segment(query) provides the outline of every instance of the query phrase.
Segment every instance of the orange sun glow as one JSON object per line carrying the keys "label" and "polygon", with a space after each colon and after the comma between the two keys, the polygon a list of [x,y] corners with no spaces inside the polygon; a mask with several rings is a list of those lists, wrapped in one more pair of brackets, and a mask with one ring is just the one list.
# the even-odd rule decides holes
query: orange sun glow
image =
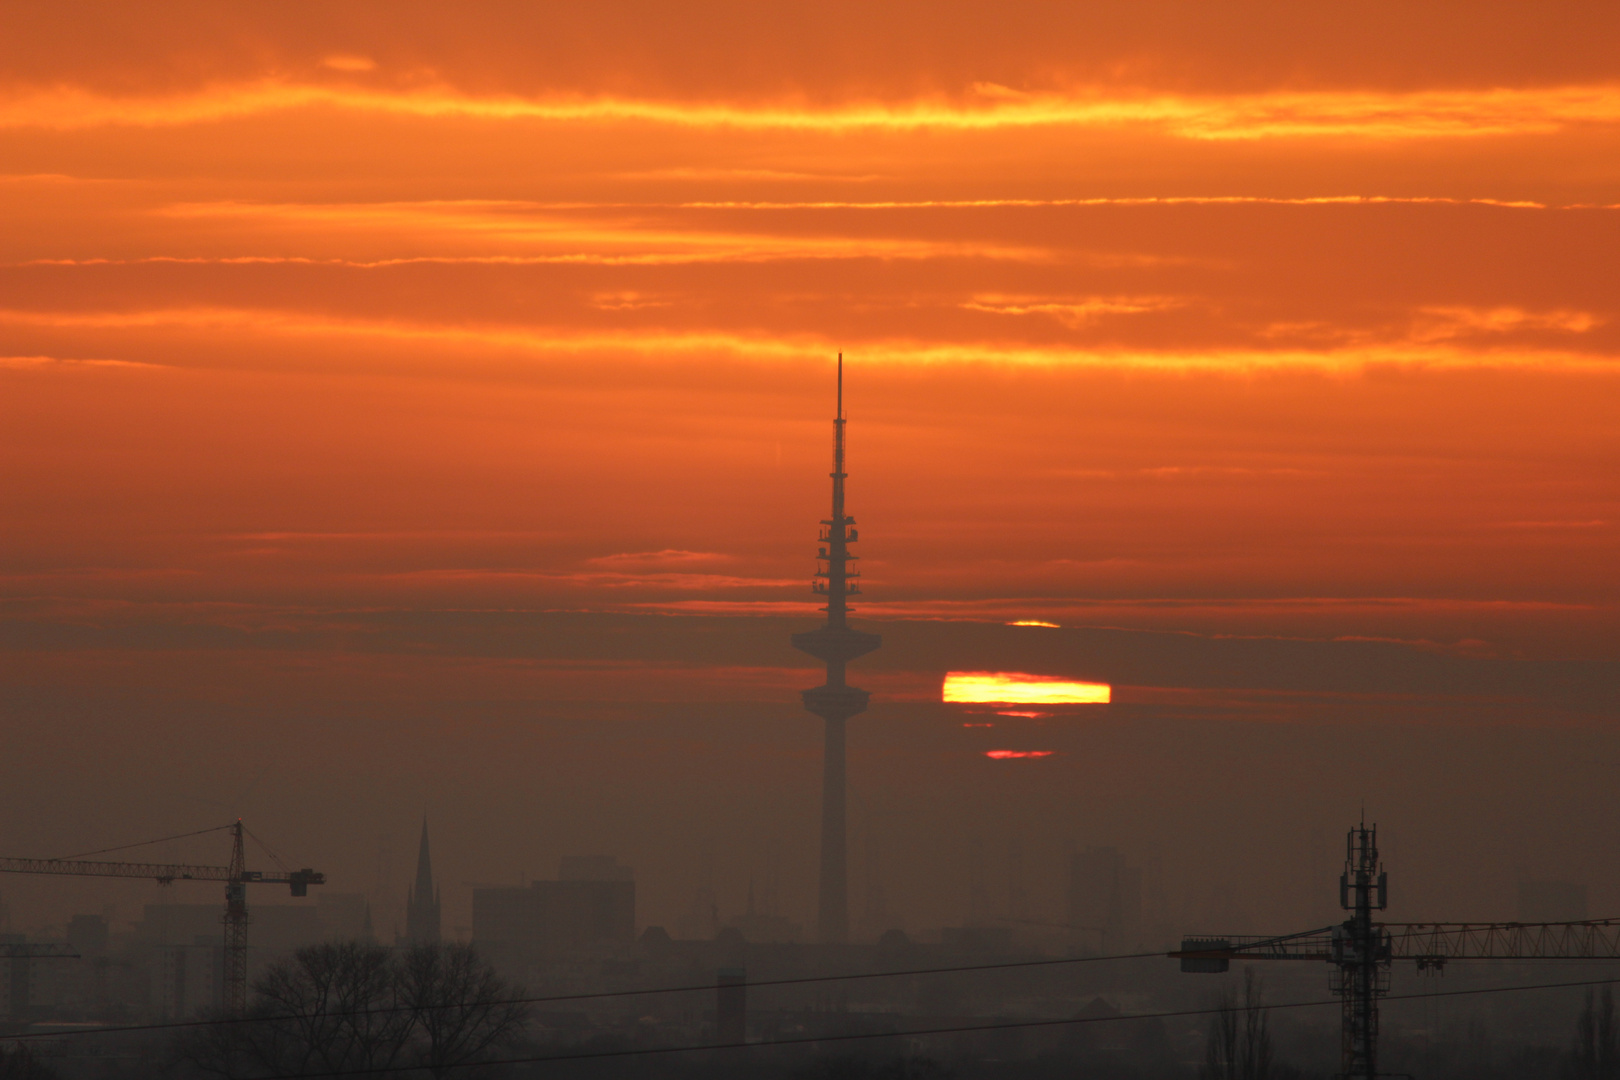
{"label": "orange sun glow", "polygon": [[1111,701],[1111,688],[1108,684],[1074,681],[1058,677],[1012,672],[950,672],[945,677],[942,690],[943,701],[962,703],[1027,704],[1105,704]]}

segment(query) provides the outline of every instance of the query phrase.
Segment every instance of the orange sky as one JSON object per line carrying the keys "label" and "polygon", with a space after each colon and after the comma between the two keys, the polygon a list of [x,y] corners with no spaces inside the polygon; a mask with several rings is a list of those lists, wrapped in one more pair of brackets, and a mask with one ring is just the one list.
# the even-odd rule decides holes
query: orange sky
{"label": "orange sky", "polygon": [[[1511,664],[1584,661],[1579,686],[1603,684],[1620,660],[1620,302],[1620,76],[1612,54],[1620,13],[1589,5],[1555,17],[1517,5],[1215,5],[1192,3],[824,6],[789,16],[756,4],[430,5],[49,5],[0,11],[0,589],[10,674],[40,689],[123,685],[142,650],[218,649],[268,679],[267,643],[338,671],[373,650],[505,655],[426,624],[459,613],[566,612],[811,616],[814,524],[823,512],[833,356],[848,357],[852,509],[862,523],[867,616],[1122,628],[1221,640],[1409,643],[1411,657],[1507,665],[1418,679],[1336,676],[1304,688],[1257,660],[1240,675],[1214,662],[1052,656],[1050,672],[1154,689],[1463,694],[1476,682],[1525,705],[1492,721],[1540,725],[1536,703],[1581,699],[1583,723],[1610,725],[1614,707]],[[604,693],[598,661],[685,664],[670,700],[792,700],[796,654],[726,645],[674,657],[644,625],[645,646],[551,655],[536,693]],[[991,667],[962,643],[906,649],[903,629],[889,629],[866,682],[914,697],[945,669]],[[357,615],[397,617],[399,642],[377,647]],[[466,671],[417,691],[459,699]],[[201,694],[173,659],[173,700]]]}

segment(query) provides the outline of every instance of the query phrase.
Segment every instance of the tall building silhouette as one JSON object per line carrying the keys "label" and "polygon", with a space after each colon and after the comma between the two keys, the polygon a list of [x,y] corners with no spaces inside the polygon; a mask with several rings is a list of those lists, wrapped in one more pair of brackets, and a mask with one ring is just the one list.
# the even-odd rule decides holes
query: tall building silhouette
{"label": "tall building silhouette", "polygon": [[405,942],[412,945],[441,943],[441,911],[439,894],[434,885],[432,873],[427,822],[424,816],[420,842],[416,879],[407,899]]}
{"label": "tall building silhouette", "polygon": [[858,539],[854,518],[845,513],[845,419],[842,406],[842,356],[838,360],[831,517],[822,521],[814,592],[826,597],[827,622],[818,630],[792,635],[793,646],[826,662],[826,683],[802,693],[805,708],[825,721],[822,827],[817,932],[820,942],[847,942],[849,934],[847,863],[845,752],[846,720],[866,710],[870,694],[846,683],[846,663],[880,647],[881,637],[849,628],[847,597],[859,593],[858,574],[849,567],[856,558],[848,547]]}
{"label": "tall building silhouette", "polygon": [[1103,934],[1098,943],[1101,951],[1130,948],[1138,943],[1142,925],[1142,870],[1130,865],[1117,847],[1088,847],[1072,855],[1069,894],[1069,922],[1072,928]]}

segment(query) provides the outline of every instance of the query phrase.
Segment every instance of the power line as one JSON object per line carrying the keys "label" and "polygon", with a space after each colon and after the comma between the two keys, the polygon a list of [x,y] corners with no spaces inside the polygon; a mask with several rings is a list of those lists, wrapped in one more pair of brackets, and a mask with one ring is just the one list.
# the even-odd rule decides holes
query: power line
{"label": "power line", "polygon": [[[1149,958],[1165,958],[1164,951],[1128,954],[1058,958],[989,964],[798,977],[747,982],[749,988],[758,988],[880,978],[889,978],[985,971]],[[667,994],[715,991],[716,984],[711,982],[672,987],[592,992],[588,993],[507,998],[485,1003],[494,1006],[517,1004],[544,1004]],[[278,1014],[266,1016],[247,1016],[94,1028],[75,1031],[74,1035],[129,1033],[200,1028],[231,1024],[262,1023],[302,1019],[299,1015]],[[431,1007],[401,1006],[353,1011],[353,1015],[382,1015],[399,1012],[457,1008],[462,1006],[452,1004]],[[58,1032],[34,1032],[5,1036],[4,1040],[22,1040],[60,1037]]]}
{"label": "power line", "polygon": [[[577,1053],[490,1059],[439,1066],[446,1069],[501,1065],[530,1064],[692,1052],[770,1048],[796,1045],[947,1034],[1212,1015],[1232,1006],[1209,1007],[1096,1017],[1081,1017],[955,1025],[897,1031],[804,1036],[759,1043],[735,1042],[688,1046],[589,1051]],[[1448,991],[1436,994],[1422,993],[1385,996],[1385,1001],[1495,994],[1559,988],[1586,987],[1620,983],[1620,977],[1602,979]],[[297,1080],[391,1074],[419,1070],[421,1065],[394,1065],[323,1072],[274,1075],[263,1080]],[[1300,1002],[1263,1004],[1254,1007],[1269,1011],[1343,1005],[1341,997]]]}
{"label": "power line", "polygon": [[[969,973],[1165,957],[1167,953],[1158,951],[1098,956],[1069,957],[984,964],[839,974],[747,981],[749,989],[871,979]],[[230,1017],[86,1028],[71,1032],[74,1037],[184,1030],[251,1023],[270,1023],[305,1018],[295,1014],[277,1014],[261,1016]],[[671,994],[716,991],[715,982],[679,986],[505,998],[485,1003],[492,1006],[519,1004],[548,1004]],[[1420,996],[1427,997],[1504,992],[1509,990],[1611,984],[1620,978],[1582,982],[1536,984],[1531,986],[1442,992]],[[1159,1016],[1196,1015],[1213,1011],[1205,1009],[1185,1012],[1144,1014],[1119,1017],[1019,1022],[1000,1025],[1010,1027],[1040,1024],[1091,1022],[1096,1019],[1132,1019]],[[401,1006],[353,1011],[355,1016],[385,1015],[399,1012],[457,1008],[462,1006],[453,1004],[440,1006]],[[21,1032],[0,1037],[0,1043],[63,1037],[63,1032]],[[705,1047],[666,1048],[648,1052],[673,1052],[702,1049],[719,1049],[747,1045],[779,1045],[775,1044],[727,1044]],[[1263,1008],[1293,1008],[1324,1003],[1307,1002],[1284,1005],[1267,1005]],[[1420,995],[1393,995],[1384,1000],[1402,1000]],[[880,1036],[827,1036],[831,1039],[876,1037]],[[960,1030],[984,1030],[978,1026]]]}

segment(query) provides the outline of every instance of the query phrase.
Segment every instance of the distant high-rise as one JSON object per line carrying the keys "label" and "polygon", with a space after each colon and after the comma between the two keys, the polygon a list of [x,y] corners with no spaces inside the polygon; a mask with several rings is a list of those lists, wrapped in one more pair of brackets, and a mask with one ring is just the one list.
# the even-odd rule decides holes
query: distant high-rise
{"label": "distant high-rise", "polygon": [[636,895],[634,872],[610,856],[570,856],[562,858],[557,879],[532,881],[529,886],[474,888],[472,896],[472,941],[487,954],[510,963],[569,954],[608,943],[623,943],[635,940]]}
{"label": "distant high-rise", "polygon": [[405,942],[414,945],[440,943],[442,931],[440,898],[433,881],[427,823],[424,816],[421,834],[416,879],[407,900]]}
{"label": "distant high-rise", "polygon": [[1104,846],[1088,848],[1072,855],[1069,897],[1069,924],[1078,930],[1102,933],[1106,947],[1130,948],[1136,944],[1141,931],[1142,917],[1142,871],[1131,865],[1117,848]]}
{"label": "distant high-rise", "polygon": [[842,407],[842,356],[838,360],[831,517],[822,521],[814,592],[826,596],[827,623],[817,630],[793,635],[793,646],[826,662],[826,683],[801,694],[806,709],[825,720],[825,737],[821,851],[817,935],[822,942],[844,942],[849,936],[846,829],[845,732],[847,719],[866,710],[870,694],[845,683],[846,663],[880,647],[881,637],[849,628],[847,597],[859,593],[858,574],[849,567],[856,558],[848,547],[859,539],[854,518],[845,514],[845,420]]}

